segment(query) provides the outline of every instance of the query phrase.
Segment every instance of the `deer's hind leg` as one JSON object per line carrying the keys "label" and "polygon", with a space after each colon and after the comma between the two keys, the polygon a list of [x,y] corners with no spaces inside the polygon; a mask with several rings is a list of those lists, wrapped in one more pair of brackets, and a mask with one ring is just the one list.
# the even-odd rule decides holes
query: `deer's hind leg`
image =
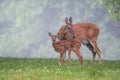
{"label": "deer's hind leg", "polygon": [[92,40],[91,42],[93,43],[95,50],[96,54],[97,52],[98,58],[99,58],[98,63],[101,64],[101,52],[97,44],[96,40]]}
{"label": "deer's hind leg", "polygon": [[82,55],[79,51],[79,49],[73,48],[73,50],[78,58],[81,65],[82,65],[82,59],[83,59]]}
{"label": "deer's hind leg", "polygon": [[93,64],[96,56],[96,52],[93,45],[88,41],[86,45],[88,49],[92,52],[93,57],[91,63]]}

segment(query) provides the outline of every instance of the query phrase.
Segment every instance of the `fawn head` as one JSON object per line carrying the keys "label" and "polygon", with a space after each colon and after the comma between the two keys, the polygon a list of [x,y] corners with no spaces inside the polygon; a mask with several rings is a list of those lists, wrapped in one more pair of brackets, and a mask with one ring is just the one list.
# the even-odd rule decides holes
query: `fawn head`
{"label": "fawn head", "polygon": [[57,35],[54,35],[49,32],[48,34],[54,43],[56,41]]}

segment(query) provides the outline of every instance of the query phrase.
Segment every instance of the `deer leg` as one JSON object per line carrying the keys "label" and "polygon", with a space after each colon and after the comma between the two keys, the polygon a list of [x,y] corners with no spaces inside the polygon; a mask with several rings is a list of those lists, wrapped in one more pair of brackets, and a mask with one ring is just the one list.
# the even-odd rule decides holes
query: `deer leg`
{"label": "deer leg", "polygon": [[65,66],[66,64],[66,51],[64,52],[62,57],[64,57],[63,61]]}
{"label": "deer leg", "polygon": [[59,63],[61,66],[63,61],[65,65],[66,63],[67,62],[63,59],[64,53],[65,52],[61,52],[60,54],[60,58],[59,62],[61,63]]}
{"label": "deer leg", "polygon": [[66,50],[63,56],[64,58],[63,60],[65,63],[66,59]]}
{"label": "deer leg", "polygon": [[98,53],[98,59],[99,57],[98,63],[101,64],[101,53],[100,52],[96,52]]}
{"label": "deer leg", "polygon": [[101,52],[98,46],[97,45],[96,41],[94,39],[92,42],[95,47],[96,52],[98,56],[98,60],[99,58],[98,63],[101,64]]}
{"label": "deer leg", "polygon": [[93,57],[91,63],[92,64],[94,64],[95,59],[96,55],[96,53],[94,52],[92,52]]}
{"label": "deer leg", "polygon": [[60,53],[59,64],[62,65],[62,53]]}
{"label": "deer leg", "polygon": [[81,52],[80,54],[79,49],[73,48],[73,50],[78,58],[81,65],[82,65],[82,57],[83,59]]}
{"label": "deer leg", "polygon": [[96,50],[95,50],[93,45],[92,45],[89,41],[86,45],[88,49],[92,52],[93,57],[91,62],[93,65],[96,55]]}
{"label": "deer leg", "polygon": [[68,52],[68,58],[70,64],[71,62],[71,49],[69,49]]}
{"label": "deer leg", "polygon": [[97,45],[96,43],[96,49],[97,49],[96,53],[98,54],[98,59],[99,57],[98,63],[101,64],[101,52],[98,46]]}
{"label": "deer leg", "polygon": [[96,51],[95,53],[94,50],[89,48],[90,47],[88,47],[92,53],[93,56],[92,59],[91,63],[94,64],[95,59],[96,55]]}

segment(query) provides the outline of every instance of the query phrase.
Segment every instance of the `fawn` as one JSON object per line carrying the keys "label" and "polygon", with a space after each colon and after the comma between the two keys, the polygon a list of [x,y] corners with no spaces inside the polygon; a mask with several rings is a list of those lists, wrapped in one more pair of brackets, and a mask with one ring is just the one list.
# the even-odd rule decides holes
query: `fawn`
{"label": "fawn", "polygon": [[55,51],[60,53],[60,58],[59,59],[60,65],[61,65],[63,61],[64,61],[64,64],[66,64],[66,62],[63,60],[64,52],[65,54],[66,50],[70,49],[75,52],[75,53],[79,60],[81,65],[82,65],[82,55],[79,50],[81,45],[81,42],[77,39],[76,38],[68,40],[62,40],[56,41],[56,37],[57,38],[59,37],[57,35],[53,35],[49,32],[48,34],[52,40],[52,45]]}

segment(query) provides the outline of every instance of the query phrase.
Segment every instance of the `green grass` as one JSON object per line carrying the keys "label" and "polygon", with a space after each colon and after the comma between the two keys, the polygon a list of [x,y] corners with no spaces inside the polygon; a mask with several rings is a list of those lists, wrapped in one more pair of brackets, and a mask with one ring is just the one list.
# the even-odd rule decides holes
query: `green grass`
{"label": "green grass", "polygon": [[84,60],[82,66],[78,65],[78,61],[77,60],[73,60],[71,64],[66,66],[60,66],[57,59],[26,59],[18,58],[20,59],[14,58],[0,58],[0,80],[120,80],[120,61],[102,61],[104,62],[100,65],[95,62],[95,64],[91,65],[89,61]]}

